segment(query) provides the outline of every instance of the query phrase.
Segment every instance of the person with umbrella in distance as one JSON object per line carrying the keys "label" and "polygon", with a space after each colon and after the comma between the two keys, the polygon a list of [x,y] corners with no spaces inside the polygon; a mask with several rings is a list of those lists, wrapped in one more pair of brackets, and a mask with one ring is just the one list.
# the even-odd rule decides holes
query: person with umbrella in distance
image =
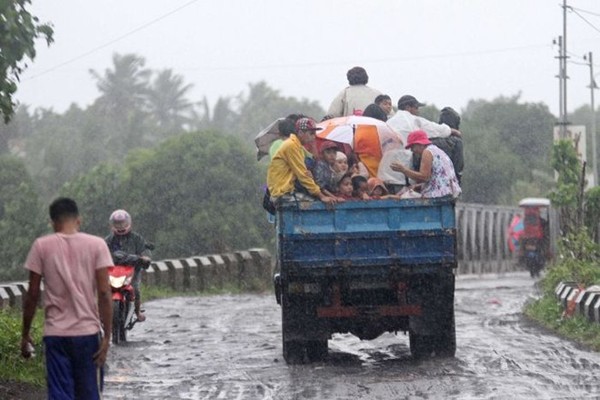
{"label": "person with umbrella in distance", "polygon": [[[333,204],[339,200],[334,197],[330,197],[323,193],[312,177],[307,168],[305,162],[305,158],[304,145],[314,142],[315,138],[316,132],[322,128],[317,127],[315,121],[310,118],[301,118],[295,122],[295,133],[290,134],[289,138],[284,141],[281,146],[274,155],[268,168],[267,177],[267,184],[271,197],[271,201],[275,203],[291,195],[298,197],[309,198],[315,197],[325,203]],[[295,183],[299,182],[300,186]]]}
{"label": "person with umbrella in distance", "polygon": [[329,115],[333,117],[338,117],[354,115],[362,115],[367,106],[372,103],[377,96],[381,94],[378,90],[372,88],[367,85],[369,78],[365,69],[358,66],[347,71],[347,78],[350,85],[340,92],[332,102],[327,113]]}

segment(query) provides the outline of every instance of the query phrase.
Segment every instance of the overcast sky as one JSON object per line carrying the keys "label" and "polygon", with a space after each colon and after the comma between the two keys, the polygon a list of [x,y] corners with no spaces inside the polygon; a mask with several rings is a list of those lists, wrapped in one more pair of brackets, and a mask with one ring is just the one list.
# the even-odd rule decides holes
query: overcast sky
{"label": "overcast sky", "polygon": [[[545,102],[554,114],[558,113],[557,47],[551,42],[562,33],[562,0],[271,0],[85,0],[33,0],[31,11],[42,20],[54,23],[55,43],[48,48],[40,41],[36,59],[23,76],[17,95],[19,101],[37,107],[51,107],[62,113],[72,102],[87,107],[99,94],[88,70],[102,71],[111,67],[113,53],[134,53],[144,57],[150,69],[172,68],[194,86],[189,99],[198,102],[205,95],[213,105],[219,96],[235,95],[246,89],[248,83],[264,80],[283,95],[318,100],[325,109],[337,93],[347,85],[345,71],[356,65],[366,67],[370,78],[369,85],[390,95],[395,103],[402,94],[414,94],[421,102],[463,109],[471,98],[491,100],[500,95],[510,96],[522,92],[522,101]],[[568,5],[577,9],[567,14],[567,49],[575,62],[583,63],[581,57],[592,50],[595,60],[595,74],[600,74],[600,0],[569,0]],[[590,102],[589,67],[570,63],[567,70],[570,77],[567,102],[569,111]]]}

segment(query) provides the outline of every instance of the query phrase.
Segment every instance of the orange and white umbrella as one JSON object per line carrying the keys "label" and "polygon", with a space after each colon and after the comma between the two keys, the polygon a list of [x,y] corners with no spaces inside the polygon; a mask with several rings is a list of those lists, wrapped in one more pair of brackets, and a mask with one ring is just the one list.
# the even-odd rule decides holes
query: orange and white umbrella
{"label": "orange and white umbrella", "polygon": [[349,144],[365,165],[372,176],[376,176],[378,166],[383,154],[389,150],[403,148],[403,142],[400,134],[397,132],[385,122],[374,118],[361,116],[348,116],[329,119],[316,125],[324,129],[316,134],[318,138],[329,140],[336,142]]}

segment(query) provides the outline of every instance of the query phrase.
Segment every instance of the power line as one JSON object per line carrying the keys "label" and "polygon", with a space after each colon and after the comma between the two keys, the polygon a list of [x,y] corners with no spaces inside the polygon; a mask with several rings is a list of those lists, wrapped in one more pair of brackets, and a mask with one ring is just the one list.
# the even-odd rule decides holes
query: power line
{"label": "power line", "polygon": [[579,17],[591,27],[595,30],[600,33],[600,29],[593,24],[584,17],[577,11],[571,7],[569,8]]}
{"label": "power line", "polygon": [[595,16],[596,16],[600,17],[600,13],[597,13],[590,11],[575,7],[571,6],[569,6],[570,9],[579,11],[585,13]]}
{"label": "power line", "polygon": [[[527,50],[534,48],[539,48],[552,46],[547,44],[530,45],[505,48],[456,53],[452,53],[434,54],[412,57],[359,60],[363,63],[405,62],[434,59],[473,56],[496,53],[503,53],[512,51]],[[203,67],[179,68],[188,71],[193,71],[206,70],[213,71],[230,70],[255,69],[290,68],[347,64],[350,62],[355,62],[358,60],[340,60],[328,62],[318,62],[287,64],[270,64],[256,65],[252,66],[248,65],[223,66],[209,67]]]}
{"label": "power line", "polygon": [[37,74],[35,74],[25,79],[25,81],[34,79],[56,70],[77,61],[126,38],[158,22],[174,14],[200,0],[192,0],[168,12],[120,36],[79,55],[73,58],[49,68]]}

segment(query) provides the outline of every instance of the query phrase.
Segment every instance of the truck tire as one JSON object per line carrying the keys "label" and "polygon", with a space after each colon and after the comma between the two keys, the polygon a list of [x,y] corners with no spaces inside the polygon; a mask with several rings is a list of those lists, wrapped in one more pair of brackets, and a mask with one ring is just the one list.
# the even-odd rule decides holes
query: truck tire
{"label": "truck tire", "polygon": [[434,350],[437,357],[454,357],[456,350],[456,337],[455,326],[454,311],[452,310],[451,317],[449,322],[434,339]]}
{"label": "truck tire", "polygon": [[420,335],[413,332],[409,332],[409,337],[410,349],[412,356],[416,359],[421,359],[425,357],[429,357],[433,351],[433,337],[428,335]]}
{"label": "truck tire", "polygon": [[307,356],[310,362],[316,362],[323,361],[327,357],[328,353],[328,340],[313,340],[305,342]]}
{"label": "truck tire", "polygon": [[292,365],[301,364],[305,363],[306,346],[304,346],[304,342],[300,341],[286,340],[286,335],[284,331],[282,344],[283,348],[283,357],[287,364]]}
{"label": "truck tire", "polygon": [[454,357],[456,350],[456,339],[455,324],[454,301],[455,278],[453,275],[449,277],[441,278],[438,293],[436,308],[439,312],[437,317],[439,321],[438,330],[435,334],[433,345],[433,349],[437,357]]}
{"label": "truck tire", "polygon": [[296,317],[287,297],[286,293],[282,293],[281,296],[282,324],[282,341],[283,357],[287,364],[302,364],[306,362],[306,350],[305,341],[290,338],[290,334],[293,328]]}

